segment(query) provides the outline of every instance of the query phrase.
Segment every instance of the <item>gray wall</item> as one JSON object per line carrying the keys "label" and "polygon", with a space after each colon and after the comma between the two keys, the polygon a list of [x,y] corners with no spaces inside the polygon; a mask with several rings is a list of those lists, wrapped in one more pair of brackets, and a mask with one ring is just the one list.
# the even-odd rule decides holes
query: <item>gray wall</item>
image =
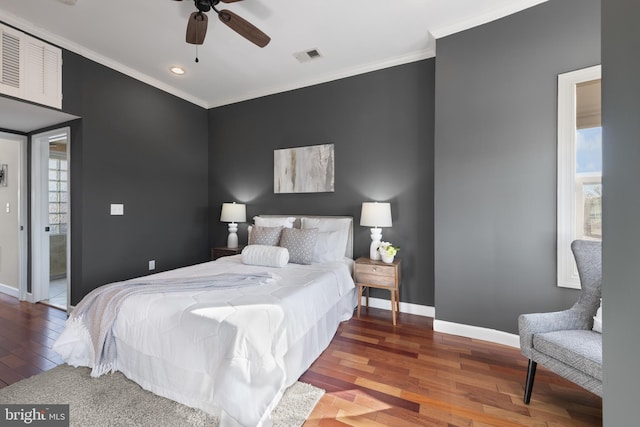
{"label": "gray wall", "polygon": [[[355,256],[368,256],[370,229],[359,226],[361,202],[375,200],[392,202],[393,227],[383,229],[383,239],[401,246],[399,255],[403,260],[401,300],[424,305],[433,306],[433,145],[434,59],[423,61],[209,110],[209,144],[211,227],[211,244],[220,246],[226,243],[227,225],[218,221],[222,202],[238,201],[247,203],[248,216],[272,213],[338,215],[352,215],[357,223],[354,228]],[[308,194],[273,194],[273,149],[332,143],[335,148],[335,192]],[[246,224],[241,224],[239,233],[240,243],[246,243]],[[375,295],[388,299],[388,292]]]}
{"label": "gray wall", "polygon": [[[148,260],[156,259],[156,272],[208,260],[208,171],[207,110],[197,106],[70,52],[64,50],[63,111],[83,117],[71,123],[72,273],[72,304],[76,304],[85,294],[96,287],[110,282],[148,274]],[[109,203],[124,203],[125,216],[109,216]]]}
{"label": "gray wall", "polygon": [[[20,270],[19,265],[20,251],[20,236],[17,224],[21,224],[19,197],[21,191],[20,184],[22,178],[20,174],[21,167],[20,163],[22,155],[22,143],[14,138],[6,139],[0,133],[0,165],[7,164],[6,186],[0,186],[0,283],[12,288],[19,289]],[[11,207],[7,213],[6,206]]]}
{"label": "gray wall", "polygon": [[482,26],[437,40],[435,146],[435,297],[436,319],[517,333],[517,317],[520,313],[561,309],[573,303],[577,297],[576,291],[556,288],[556,103],[558,74],[600,63],[600,0],[554,0]]}
{"label": "gray wall", "polygon": [[640,28],[637,21],[640,14],[640,3],[623,0],[602,1],[603,131],[603,182],[605,190],[603,201],[603,299],[604,387],[603,414],[604,425],[612,427],[638,425],[638,401],[637,392],[640,381],[640,372],[637,361],[640,354],[640,341],[638,337],[640,290],[638,274],[638,261],[640,257],[640,228],[637,224],[637,213],[640,208],[640,196],[638,186],[640,179],[640,120],[640,82],[638,78],[640,74]]}

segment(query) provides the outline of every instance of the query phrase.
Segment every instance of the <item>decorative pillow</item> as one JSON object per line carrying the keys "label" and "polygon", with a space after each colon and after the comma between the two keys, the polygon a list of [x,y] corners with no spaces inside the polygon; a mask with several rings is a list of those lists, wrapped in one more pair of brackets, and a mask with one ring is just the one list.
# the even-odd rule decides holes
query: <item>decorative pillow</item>
{"label": "decorative pillow", "polygon": [[602,333],[602,297],[600,300],[600,305],[598,309],[597,310],[596,316],[594,316],[594,322],[592,330],[597,332]]}
{"label": "decorative pillow", "polygon": [[289,262],[289,253],[287,249],[282,247],[265,245],[248,245],[242,251],[242,261],[244,264],[282,268]]}
{"label": "decorative pillow", "polygon": [[279,227],[292,228],[296,218],[294,217],[267,218],[267,217],[254,216],[253,219],[256,226],[269,227]]}
{"label": "decorative pillow", "polygon": [[335,242],[335,252],[334,257],[337,259],[341,259],[345,256],[349,237],[349,232],[352,220],[351,218],[303,218],[301,220],[301,229],[308,229],[317,228],[319,232],[339,231],[339,236]]}
{"label": "decorative pillow", "polygon": [[253,226],[249,235],[248,244],[251,245],[261,245],[278,246],[283,228],[282,226],[272,227]]}
{"label": "decorative pillow", "polygon": [[318,232],[316,243],[313,250],[312,261],[318,263],[338,261],[344,258],[345,254],[344,251],[340,250],[340,245],[341,231],[335,230],[337,231]]}
{"label": "decorative pillow", "polygon": [[308,229],[304,230],[291,228],[292,229],[286,228],[282,230],[282,235],[280,241],[280,246],[288,249],[289,253],[289,262],[306,265],[311,264],[314,247],[316,243],[318,233],[318,229]]}

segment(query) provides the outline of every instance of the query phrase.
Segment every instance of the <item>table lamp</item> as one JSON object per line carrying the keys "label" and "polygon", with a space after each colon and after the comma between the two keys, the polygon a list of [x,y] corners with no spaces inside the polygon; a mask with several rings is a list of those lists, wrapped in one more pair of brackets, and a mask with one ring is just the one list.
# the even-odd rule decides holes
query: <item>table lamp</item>
{"label": "table lamp", "polygon": [[227,247],[230,248],[238,248],[238,238],[237,233],[238,227],[236,222],[246,222],[246,205],[234,203],[223,203],[221,212],[220,221],[229,223],[228,228],[229,233]]}
{"label": "table lamp", "polygon": [[382,237],[382,232],[380,227],[392,227],[392,221],[390,203],[368,202],[363,202],[362,206],[360,224],[362,226],[367,226],[371,227],[371,237],[372,241],[370,247],[370,258],[373,260],[380,260],[380,255],[377,249]]}

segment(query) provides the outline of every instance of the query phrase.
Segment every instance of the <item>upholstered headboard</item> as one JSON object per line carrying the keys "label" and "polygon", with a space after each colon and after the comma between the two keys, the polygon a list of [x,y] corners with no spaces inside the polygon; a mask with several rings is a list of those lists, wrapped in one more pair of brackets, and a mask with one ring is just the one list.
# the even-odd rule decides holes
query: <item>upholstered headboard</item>
{"label": "upholstered headboard", "polygon": [[353,259],[353,217],[349,216],[330,216],[308,215],[273,215],[268,214],[264,215],[257,215],[265,218],[280,218],[295,217],[294,228],[301,228],[301,218],[308,218],[331,219],[349,219],[349,231],[347,243],[345,251],[345,256],[349,258]]}

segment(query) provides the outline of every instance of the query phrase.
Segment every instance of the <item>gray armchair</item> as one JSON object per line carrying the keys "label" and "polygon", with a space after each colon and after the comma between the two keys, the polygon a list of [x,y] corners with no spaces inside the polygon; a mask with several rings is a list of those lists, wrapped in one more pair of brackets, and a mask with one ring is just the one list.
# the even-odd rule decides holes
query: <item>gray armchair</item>
{"label": "gray armchair", "polygon": [[559,375],[602,397],[602,334],[592,331],[593,318],[600,304],[601,290],[601,242],[575,240],[571,246],[576,261],[582,289],[579,299],[572,307],[564,311],[545,313],[523,314],[518,318],[521,351],[529,360],[524,399],[527,405],[530,401],[536,369],[538,363]]}

